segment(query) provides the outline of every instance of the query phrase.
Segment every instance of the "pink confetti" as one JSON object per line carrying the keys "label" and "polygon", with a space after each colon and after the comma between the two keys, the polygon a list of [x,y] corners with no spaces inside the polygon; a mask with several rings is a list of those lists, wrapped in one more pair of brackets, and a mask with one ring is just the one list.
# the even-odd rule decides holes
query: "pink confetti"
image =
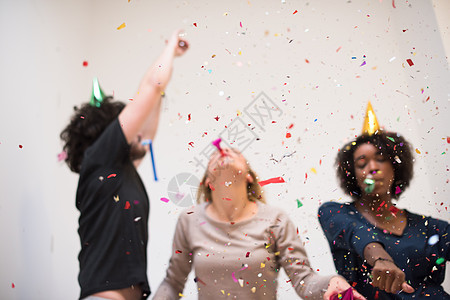
{"label": "pink confetti", "polygon": [[260,181],[259,184],[261,187],[268,184],[275,183],[283,183],[286,181],[281,177],[274,177],[276,178],[267,179],[269,180]]}
{"label": "pink confetti", "polygon": [[397,195],[398,194],[402,192],[399,186],[396,186],[395,194]]}
{"label": "pink confetti", "polygon": [[242,29],[243,25],[242,27],[242,22],[240,22],[240,26]]}
{"label": "pink confetti", "polygon": [[170,202],[169,201],[169,199],[164,197],[163,196],[160,200],[166,203]]}
{"label": "pink confetti", "polygon": [[58,162],[59,162],[66,159],[67,158],[67,154],[66,151],[63,150],[61,153],[59,153],[57,157],[58,157]]}
{"label": "pink confetti", "polygon": [[238,281],[235,276],[235,272],[232,272],[232,277],[234,282],[238,282]]}
{"label": "pink confetti", "polygon": [[396,8],[395,4],[395,0],[392,0],[392,4],[393,8]]}
{"label": "pink confetti", "polygon": [[115,175],[114,173],[107,176],[108,179],[114,177],[116,177],[116,173]]}
{"label": "pink confetti", "polygon": [[339,52],[342,47],[341,46],[337,48],[336,52]]}

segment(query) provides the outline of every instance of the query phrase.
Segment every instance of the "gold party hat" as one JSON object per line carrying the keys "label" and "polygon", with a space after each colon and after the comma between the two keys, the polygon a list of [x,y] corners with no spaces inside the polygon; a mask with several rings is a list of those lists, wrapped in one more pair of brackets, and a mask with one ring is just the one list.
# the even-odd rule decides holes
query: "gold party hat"
{"label": "gold party hat", "polygon": [[369,100],[367,107],[365,118],[363,124],[362,134],[364,135],[368,135],[370,136],[374,134],[381,129],[380,128],[378,121],[374,112],[371,104]]}

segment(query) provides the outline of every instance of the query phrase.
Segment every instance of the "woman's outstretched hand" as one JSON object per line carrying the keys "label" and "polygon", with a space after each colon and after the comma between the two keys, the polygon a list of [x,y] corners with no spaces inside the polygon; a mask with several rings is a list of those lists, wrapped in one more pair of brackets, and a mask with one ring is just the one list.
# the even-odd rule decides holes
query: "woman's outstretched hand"
{"label": "woman's outstretched hand", "polygon": [[397,293],[401,291],[408,293],[414,292],[414,288],[407,284],[405,280],[405,275],[403,271],[397,267],[392,260],[376,260],[373,267],[372,272],[372,285],[377,288],[393,294]]}
{"label": "woman's outstretched hand", "polygon": [[[340,276],[334,276],[336,277],[332,277],[329,283],[328,288],[325,294],[324,295],[324,300],[329,300],[334,295],[335,295],[343,293],[350,288],[352,288],[344,278]],[[352,289],[353,294],[353,298],[359,300],[365,300],[366,298],[360,294],[354,289]]]}

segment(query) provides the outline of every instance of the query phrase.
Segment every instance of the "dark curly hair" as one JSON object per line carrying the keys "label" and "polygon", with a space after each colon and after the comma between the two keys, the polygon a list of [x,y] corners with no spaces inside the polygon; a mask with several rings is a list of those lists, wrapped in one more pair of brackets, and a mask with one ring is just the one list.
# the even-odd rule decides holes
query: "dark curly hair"
{"label": "dark curly hair", "polygon": [[[397,199],[409,184],[413,176],[413,164],[414,160],[410,144],[398,133],[380,131],[373,135],[360,135],[355,140],[350,142],[343,147],[338,154],[336,159],[337,171],[337,176],[344,191],[349,194],[355,199],[359,199],[363,194],[357,183],[355,172],[354,157],[355,150],[362,144],[368,143],[373,145],[380,150],[381,154],[389,159],[394,169],[394,181],[391,187],[391,197]],[[396,190],[399,186],[400,191]]]}
{"label": "dark curly hair", "polygon": [[75,111],[71,118],[70,122],[61,133],[60,136],[61,140],[65,143],[63,149],[67,154],[65,161],[69,167],[74,172],[79,173],[85,150],[96,140],[105,129],[119,114],[125,106],[124,103],[117,101],[112,101],[112,97],[109,96],[105,98],[100,107],[93,106],[88,103],[83,104],[80,108],[74,107]]}

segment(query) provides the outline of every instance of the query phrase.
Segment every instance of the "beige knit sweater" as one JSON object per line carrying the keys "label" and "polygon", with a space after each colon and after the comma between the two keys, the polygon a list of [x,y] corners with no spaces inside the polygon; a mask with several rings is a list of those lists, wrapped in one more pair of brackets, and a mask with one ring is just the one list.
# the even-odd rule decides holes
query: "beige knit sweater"
{"label": "beige knit sweater", "polygon": [[182,212],[178,220],[174,237],[172,254],[166,276],[154,296],[154,300],[169,299],[180,299],[187,277],[193,267],[195,271],[199,299],[277,299],[277,278],[281,267],[283,267],[298,295],[304,299],[323,299],[323,295],[328,286],[328,282],[333,276],[320,276],[312,270],[305,251],[295,226],[283,211],[275,207],[258,203],[258,213],[251,218],[234,224],[221,222],[214,220],[207,215],[205,210],[208,203],[203,203]]}

